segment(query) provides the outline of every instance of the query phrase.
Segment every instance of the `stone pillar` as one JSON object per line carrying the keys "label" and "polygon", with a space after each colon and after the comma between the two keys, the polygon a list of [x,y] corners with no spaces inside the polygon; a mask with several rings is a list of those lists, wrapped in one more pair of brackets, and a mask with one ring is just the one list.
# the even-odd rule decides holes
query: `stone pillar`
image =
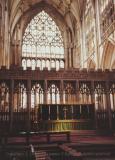
{"label": "stone pillar", "polygon": [[68,58],[69,60],[68,55],[68,51],[69,53],[67,46],[65,49],[64,55],[65,53],[65,69],[69,68],[68,67]]}
{"label": "stone pillar", "polygon": [[0,3],[0,36],[1,38],[1,34],[2,26],[1,28],[2,24],[2,5]]}
{"label": "stone pillar", "polygon": [[11,65],[15,65],[15,47],[14,43],[11,43],[10,45],[11,49],[10,62]]}
{"label": "stone pillar", "polygon": [[8,67],[9,67],[9,59],[10,55],[9,53],[10,45],[9,41],[10,42],[9,36],[10,38],[9,33],[9,12],[8,1],[5,1],[5,5],[4,16],[4,45],[5,43],[4,48],[3,61],[3,65],[4,65]]}
{"label": "stone pillar", "polygon": [[94,11],[95,25],[94,30],[95,28],[95,42],[96,46],[95,44],[96,54],[96,68],[99,68],[99,64],[100,54],[99,45],[101,44],[101,40],[100,25],[100,20],[99,16],[100,18],[99,13],[99,0],[96,0],[95,3],[94,8],[95,6]]}
{"label": "stone pillar", "polygon": [[0,3],[0,66],[2,66],[3,57],[2,56],[3,52],[3,48],[2,47],[3,43],[2,30],[2,5]]}
{"label": "stone pillar", "polygon": [[85,40],[85,30],[84,19],[84,15],[83,17],[81,27],[81,40],[82,38],[81,45],[81,54],[82,52],[81,57],[81,68],[84,68],[85,67],[84,64],[86,57],[86,53]]}
{"label": "stone pillar", "polygon": [[15,64],[18,65],[18,61],[19,57],[18,56],[18,48],[19,46],[16,40],[15,42]]}
{"label": "stone pillar", "polygon": [[73,45],[71,48],[71,68],[73,68],[74,64],[74,60],[73,49]]}
{"label": "stone pillar", "polygon": [[68,66],[70,69],[72,64],[71,61],[71,47],[69,45],[68,52]]}
{"label": "stone pillar", "polygon": [[20,42],[21,38],[20,25],[18,24],[16,28],[16,50],[15,55],[16,53],[15,57],[16,55],[16,65],[20,66],[21,62],[21,43]]}

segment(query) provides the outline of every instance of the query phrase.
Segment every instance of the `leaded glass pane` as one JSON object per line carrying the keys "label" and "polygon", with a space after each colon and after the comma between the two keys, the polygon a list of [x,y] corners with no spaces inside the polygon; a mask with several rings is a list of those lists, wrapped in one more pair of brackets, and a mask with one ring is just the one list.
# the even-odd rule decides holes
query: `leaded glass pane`
{"label": "leaded glass pane", "polygon": [[[48,14],[44,11],[43,11],[39,13],[31,20],[26,29],[23,37],[22,54],[22,60],[25,58],[27,62],[27,67],[30,66],[31,63],[28,64],[28,59],[30,60],[31,57],[36,59],[36,60],[45,58],[48,59],[64,59],[64,52],[63,39],[60,31],[57,25],[56,24]],[[46,67],[44,65],[44,64],[42,66]],[[23,61],[22,64],[23,66]],[[35,67],[37,67],[36,65]],[[51,64],[51,61],[50,62]]]}

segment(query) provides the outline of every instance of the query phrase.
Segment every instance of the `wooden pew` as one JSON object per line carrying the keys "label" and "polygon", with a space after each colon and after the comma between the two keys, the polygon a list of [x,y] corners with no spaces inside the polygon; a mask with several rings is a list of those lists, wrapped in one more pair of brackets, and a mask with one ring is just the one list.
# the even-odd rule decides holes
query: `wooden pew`
{"label": "wooden pew", "polygon": [[63,142],[60,140],[51,141],[51,137],[57,135],[65,135],[66,137],[66,142],[70,142],[70,131],[65,131],[55,132],[57,131],[53,132],[49,131],[44,132],[46,131],[42,132],[44,131],[40,131],[38,132],[25,132],[11,133],[7,134],[9,133],[7,133],[1,136],[1,140],[6,144],[8,143],[8,139],[13,138],[13,137],[17,138],[21,137],[20,138],[24,137],[26,144],[31,144],[30,141],[30,140],[32,137],[33,136],[42,136],[42,135],[46,137],[46,143],[57,142]]}

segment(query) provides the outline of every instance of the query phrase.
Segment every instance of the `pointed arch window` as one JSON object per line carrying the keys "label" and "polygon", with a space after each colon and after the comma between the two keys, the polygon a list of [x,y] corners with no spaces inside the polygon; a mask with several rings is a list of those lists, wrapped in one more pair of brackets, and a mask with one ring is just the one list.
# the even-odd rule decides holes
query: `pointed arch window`
{"label": "pointed arch window", "polygon": [[[37,63],[38,60],[42,61],[40,62],[42,63],[44,59],[44,64],[42,65],[41,63],[40,69],[43,69],[43,67],[51,68],[51,65],[47,66],[46,60],[50,60],[50,64],[52,61],[52,59],[55,63],[55,65],[52,66],[54,67],[56,66],[56,60],[63,60],[64,58],[64,49],[63,40],[60,29],[59,28],[50,16],[44,11],[43,11],[39,13],[30,21],[30,22],[25,30],[23,37],[22,50],[22,66],[23,66],[25,70],[27,66],[28,67],[33,66],[33,69],[38,66]],[[25,64],[23,63],[23,59],[26,60],[26,66],[25,68]],[[34,65],[33,64],[33,60],[32,62],[33,57],[35,59],[34,63],[36,64]],[[30,60],[28,64],[28,59]]]}

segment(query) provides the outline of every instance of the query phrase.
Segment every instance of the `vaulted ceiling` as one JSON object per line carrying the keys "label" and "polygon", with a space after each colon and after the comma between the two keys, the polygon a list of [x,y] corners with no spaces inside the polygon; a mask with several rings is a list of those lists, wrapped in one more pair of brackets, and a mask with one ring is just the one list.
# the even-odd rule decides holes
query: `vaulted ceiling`
{"label": "vaulted ceiling", "polygon": [[84,0],[9,0],[10,5],[10,9],[12,13],[16,11],[18,7],[19,8],[23,8],[24,6],[24,10],[28,9],[31,6],[33,6],[43,1],[54,6],[56,8],[63,14],[67,14],[65,13],[69,10],[68,9],[72,10],[71,9],[80,16],[82,12],[84,2],[86,1]]}
{"label": "vaulted ceiling", "polygon": [[24,15],[24,13],[29,12],[27,11],[31,9],[29,8],[34,8],[38,6],[39,6],[40,3],[45,3],[45,4],[54,8],[55,8],[64,18],[69,11],[74,17],[77,20],[78,24],[81,20],[81,17],[83,9],[84,3],[85,5],[85,0],[9,0],[10,19],[10,23],[12,30],[22,15]]}

